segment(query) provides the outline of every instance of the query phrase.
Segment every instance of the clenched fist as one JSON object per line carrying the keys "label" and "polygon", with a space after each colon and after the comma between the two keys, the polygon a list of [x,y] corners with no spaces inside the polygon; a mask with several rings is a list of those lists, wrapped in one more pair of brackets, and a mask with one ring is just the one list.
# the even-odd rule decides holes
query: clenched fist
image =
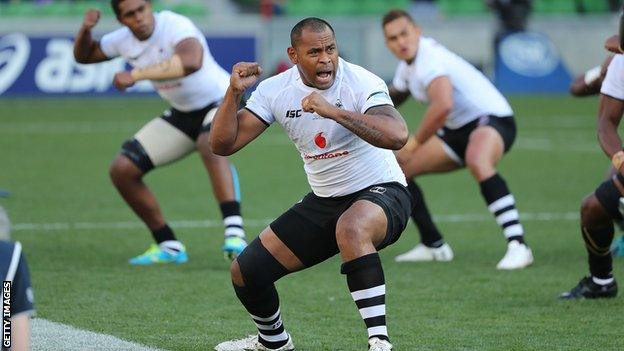
{"label": "clenched fist", "polygon": [[240,62],[235,64],[232,70],[230,81],[230,86],[236,91],[240,93],[244,92],[247,89],[257,82],[259,78],[262,73],[262,69],[258,63],[254,62]]}
{"label": "clenched fist", "polygon": [[315,113],[323,117],[328,118],[332,118],[333,114],[335,113],[337,108],[329,103],[322,95],[316,92],[312,92],[302,100],[302,107],[305,112]]}
{"label": "clenched fist", "polygon": [[85,12],[85,13],[82,26],[88,29],[90,29],[94,27],[98,22],[100,18],[101,14],[99,10],[94,9],[90,9]]}
{"label": "clenched fist", "polygon": [[130,72],[126,71],[123,71],[116,73],[114,77],[113,84],[118,90],[123,91],[130,87],[134,85],[136,81],[135,81]]}

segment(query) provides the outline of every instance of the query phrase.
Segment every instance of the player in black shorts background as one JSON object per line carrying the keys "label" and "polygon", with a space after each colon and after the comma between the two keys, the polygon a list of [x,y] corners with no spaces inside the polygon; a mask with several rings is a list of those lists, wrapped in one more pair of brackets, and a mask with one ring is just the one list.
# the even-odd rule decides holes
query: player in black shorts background
{"label": "player in black shorts background", "polygon": [[382,20],[386,44],[392,53],[400,60],[390,91],[394,103],[398,106],[411,96],[428,106],[419,126],[404,148],[397,153],[397,158],[408,180],[408,185],[414,205],[411,216],[421,233],[421,243],[411,250],[395,258],[400,262],[437,261],[449,261],[453,259],[453,252],[434,223],[425,203],[424,196],[413,178],[426,174],[447,172],[466,167],[478,183],[484,200],[507,240],[507,251],[496,267],[503,270],[521,269],[533,264],[533,255],[524,238],[524,232],[515,203],[515,199],[505,180],[497,171],[496,166],[511,147],[516,137],[516,127],[511,106],[502,95],[485,76],[469,63],[434,40],[421,35],[421,29],[405,11],[394,10],[387,13]]}

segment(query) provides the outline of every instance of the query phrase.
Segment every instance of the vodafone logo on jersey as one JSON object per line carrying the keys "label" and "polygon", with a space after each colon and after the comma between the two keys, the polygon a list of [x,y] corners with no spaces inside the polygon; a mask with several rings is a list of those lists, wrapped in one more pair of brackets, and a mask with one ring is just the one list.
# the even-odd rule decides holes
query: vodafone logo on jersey
{"label": "vodafone logo on jersey", "polygon": [[31,49],[29,39],[24,35],[19,33],[15,33],[0,37],[0,94],[1,94],[11,87],[17,79],[22,73],[28,61]]}
{"label": "vodafone logo on jersey", "polygon": [[327,144],[327,139],[323,136],[323,132],[319,132],[321,133],[317,133],[314,138],[314,143],[320,148],[326,148]]}

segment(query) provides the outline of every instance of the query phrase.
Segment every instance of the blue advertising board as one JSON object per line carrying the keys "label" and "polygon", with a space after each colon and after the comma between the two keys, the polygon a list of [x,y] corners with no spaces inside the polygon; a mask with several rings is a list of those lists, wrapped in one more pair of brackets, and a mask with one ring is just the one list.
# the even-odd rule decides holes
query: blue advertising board
{"label": "blue advertising board", "polygon": [[[127,68],[125,61],[120,58],[101,63],[89,65],[83,65],[75,62],[73,56],[73,40],[69,37],[29,37],[20,33],[12,33],[0,37],[0,96],[18,96],[65,95],[69,94],[84,95],[104,94],[108,95],[115,94],[121,95],[112,87],[112,80],[115,73]],[[218,63],[229,72],[235,63],[241,61],[256,61],[256,39],[251,35],[241,37],[207,37],[208,44],[213,55]],[[126,92],[133,94],[152,94],[154,90],[149,82],[143,80]]]}
{"label": "blue advertising board", "polygon": [[508,35],[501,40],[497,47],[495,67],[495,86],[504,93],[538,93],[545,92],[549,93],[562,92],[567,92],[572,79],[570,72],[566,67],[557,49],[551,40],[545,34],[534,32],[521,32]]}

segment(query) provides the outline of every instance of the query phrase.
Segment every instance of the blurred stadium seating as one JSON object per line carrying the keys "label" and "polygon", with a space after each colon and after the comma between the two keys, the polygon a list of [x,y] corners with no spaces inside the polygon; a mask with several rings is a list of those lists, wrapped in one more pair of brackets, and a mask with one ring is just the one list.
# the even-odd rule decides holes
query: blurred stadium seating
{"label": "blurred stadium seating", "polygon": [[[314,15],[339,16],[379,15],[391,8],[408,8],[414,0],[319,0],[315,1],[301,0],[231,0],[244,11],[259,12],[263,3],[271,3],[280,9],[278,13],[293,16]],[[98,8],[108,13],[111,13],[108,1],[88,0],[0,0],[0,16],[69,16],[80,15],[88,8]],[[533,0],[533,10],[535,14],[567,14],[590,13],[605,13],[618,8],[621,4],[622,0]],[[436,0],[437,5],[444,16],[487,15],[489,11],[483,0]],[[196,0],[153,0],[155,8],[167,8],[188,15],[207,15],[209,10],[208,1]]]}
{"label": "blurred stadium seating", "polygon": [[[51,1],[19,0],[0,0],[0,16],[23,16],[27,17],[48,16],[82,16],[87,9],[92,8],[96,8],[104,12],[103,13],[112,15],[109,1],[85,0],[55,0]],[[205,1],[197,0],[185,0],[181,1],[169,0],[152,0],[153,6],[157,9],[161,9],[166,8],[187,15],[204,15],[208,14],[208,8]]]}

